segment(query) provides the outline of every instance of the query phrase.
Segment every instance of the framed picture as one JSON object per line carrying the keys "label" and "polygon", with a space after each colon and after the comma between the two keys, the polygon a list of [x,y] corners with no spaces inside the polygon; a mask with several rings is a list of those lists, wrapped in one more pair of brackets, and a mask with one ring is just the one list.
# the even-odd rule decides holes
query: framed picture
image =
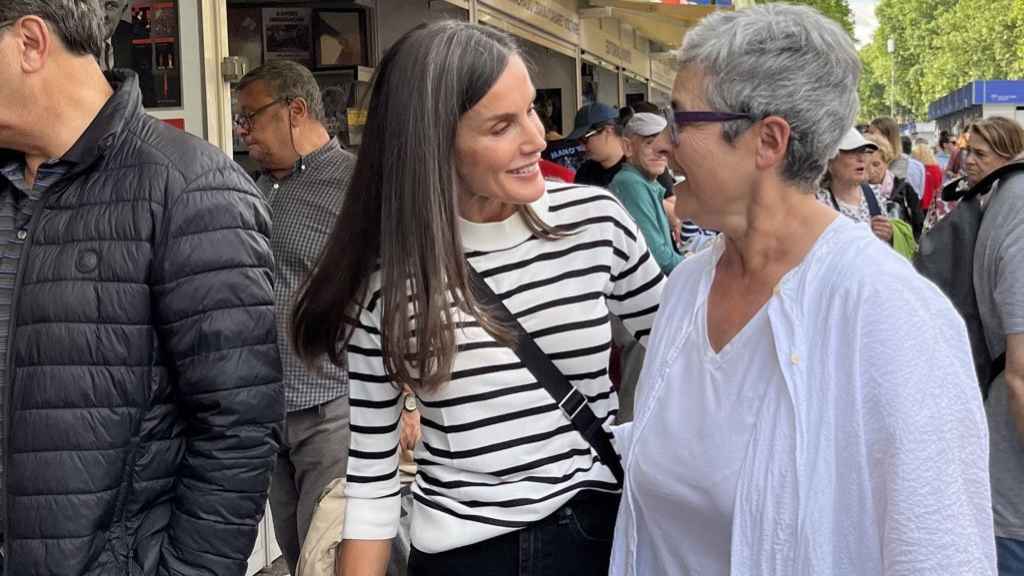
{"label": "framed picture", "polygon": [[536,111],[544,126],[546,135],[551,135],[553,139],[560,139],[563,133],[562,89],[538,89],[535,102]]}
{"label": "framed picture", "polygon": [[311,9],[300,7],[291,8],[279,7],[263,8],[263,42],[264,62],[276,59],[292,60],[307,64],[312,61]]}
{"label": "framed picture", "polygon": [[263,43],[261,10],[259,8],[228,6],[229,55],[244,58],[247,62],[249,71],[263,65]]}
{"label": "framed picture", "polygon": [[182,93],[180,65],[178,4],[176,0],[166,0],[158,2],[137,0],[130,4],[130,20],[122,20],[118,24],[111,39],[115,66],[132,69],[137,75],[144,107],[149,108],[180,108],[182,104]]}
{"label": "framed picture", "polygon": [[314,64],[316,68],[325,69],[349,66],[364,66],[368,64],[368,48],[366,31],[366,17],[362,11],[335,11],[321,10],[316,12],[314,31],[316,38],[315,47],[316,51]]}

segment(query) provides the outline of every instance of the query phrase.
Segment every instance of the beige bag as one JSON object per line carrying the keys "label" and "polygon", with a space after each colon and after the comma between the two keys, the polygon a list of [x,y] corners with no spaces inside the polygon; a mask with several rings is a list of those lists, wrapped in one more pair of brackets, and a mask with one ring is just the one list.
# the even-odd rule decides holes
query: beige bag
{"label": "beige bag", "polygon": [[344,496],[345,478],[338,478],[329,484],[322,495],[313,514],[308,532],[301,550],[295,576],[335,576],[335,558],[338,546],[342,539],[346,501]]}

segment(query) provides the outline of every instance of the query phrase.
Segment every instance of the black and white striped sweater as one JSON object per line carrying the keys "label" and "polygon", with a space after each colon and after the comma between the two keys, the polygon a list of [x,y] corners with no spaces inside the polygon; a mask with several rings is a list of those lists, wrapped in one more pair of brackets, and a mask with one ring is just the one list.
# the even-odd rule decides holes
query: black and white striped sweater
{"label": "black and white striped sweater", "polygon": [[[617,490],[614,478],[512,350],[495,342],[471,317],[461,316],[456,340],[458,346],[451,381],[435,392],[419,392],[423,437],[415,452],[419,471],[414,486],[413,545],[423,552],[434,553],[476,543],[523,527],[549,515],[582,489]],[[553,188],[532,206],[545,223],[576,229],[574,234],[552,241],[534,238],[518,214],[503,222],[483,224],[461,221],[461,231],[468,260],[566,376],[587,397],[592,411],[609,426],[617,412],[618,400],[608,376],[611,336],[609,314],[617,316],[643,343],[650,332],[659,303],[664,278],[633,221],[613,196],[603,189],[589,187]],[[400,392],[384,373],[380,337],[379,274],[371,279],[369,300],[348,348],[352,434],[346,493],[348,500],[344,531],[345,539],[388,539],[395,535],[399,519],[398,427],[401,411]]]}

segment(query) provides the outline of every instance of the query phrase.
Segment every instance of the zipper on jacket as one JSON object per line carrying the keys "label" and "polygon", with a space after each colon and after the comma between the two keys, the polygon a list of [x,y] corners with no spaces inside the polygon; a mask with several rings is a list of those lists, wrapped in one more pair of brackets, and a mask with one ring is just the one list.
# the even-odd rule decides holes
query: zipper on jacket
{"label": "zipper on jacket", "polygon": [[[10,527],[11,523],[11,510],[9,505],[11,456],[13,441],[13,395],[15,378],[14,369],[14,349],[18,296],[24,277],[25,266],[38,214],[35,208],[27,226],[27,235],[21,248],[14,285],[12,289],[10,315],[8,330],[8,344],[6,352],[7,385],[5,393],[4,415],[5,437],[3,454],[4,462],[3,502],[4,510],[4,545],[6,560],[4,564],[4,575],[8,574],[11,557],[8,550],[11,539]],[[42,208],[41,201],[37,208]]]}
{"label": "zipper on jacket", "polygon": [[[78,171],[73,170],[52,185],[50,191],[45,192],[36,200],[28,223],[25,228],[27,235],[22,245],[14,284],[12,288],[10,315],[8,330],[8,341],[6,362],[8,385],[5,392],[4,417],[5,437],[3,449],[4,468],[3,473],[3,488],[2,501],[4,514],[3,523],[3,543],[5,558],[3,570],[4,576],[8,576],[11,557],[9,553],[11,517],[9,503],[11,459],[11,449],[13,437],[13,403],[15,379],[13,346],[16,326],[18,301],[34,233],[40,214],[45,208],[46,199],[62,194],[70,188],[78,175]],[[55,188],[60,184],[64,184],[60,189]]]}

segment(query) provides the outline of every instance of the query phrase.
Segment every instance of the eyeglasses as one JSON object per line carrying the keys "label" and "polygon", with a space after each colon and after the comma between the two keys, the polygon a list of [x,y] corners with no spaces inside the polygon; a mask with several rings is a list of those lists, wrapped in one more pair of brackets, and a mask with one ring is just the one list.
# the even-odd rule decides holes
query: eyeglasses
{"label": "eyeglasses", "polygon": [[233,122],[238,128],[247,132],[251,130],[257,117],[262,113],[277,104],[285,103],[290,104],[291,98],[281,98],[272,101],[265,105],[250,113],[238,113],[234,115]]}
{"label": "eyeglasses", "polygon": [[720,123],[737,120],[753,120],[754,118],[751,114],[714,111],[676,111],[666,107],[661,111],[667,122],[670,133],[672,145],[677,145],[678,141],[680,128],[689,124],[716,122]]}
{"label": "eyeglasses", "polygon": [[1,22],[0,23],[0,30],[1,30],[10,26],[17,22],[17,19],[11,19],[13,20],[9,20]]}
{"label": "eyeglasses", "polygon": [[598,135],[602,133],[608,126],[602,126],[595,129],[593,129],[585,133],[579,140],[582,144],[586,145],[589,139]]}

